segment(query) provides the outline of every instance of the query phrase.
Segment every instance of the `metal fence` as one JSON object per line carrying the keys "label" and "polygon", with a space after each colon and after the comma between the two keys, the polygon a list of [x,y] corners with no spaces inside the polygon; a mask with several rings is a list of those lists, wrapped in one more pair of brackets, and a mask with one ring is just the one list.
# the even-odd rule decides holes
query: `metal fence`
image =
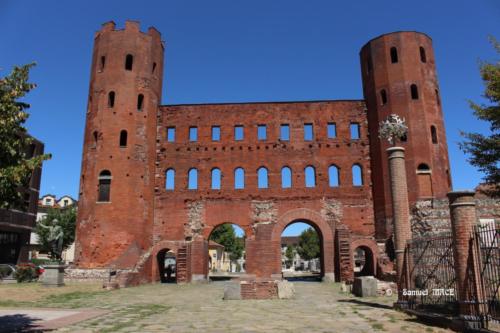
{"label": "metal fence", "polygon": [[500,286],[500,226],[494,224],[480,225],[475,226],[474,234],[474,238],[479,258],[478,262],[480,279],[481,284],[478,289],[483,293],[484,305],[484,315],[486,320],[500,322],[500,298],[499,300]]}
{"label": "metal fence", "polygon": [[410,241],[407,245],[405,256],[406,283],[405,284],[406,290],[402,291],[405,299],[411,309],[429,311],[452,315],[457,313],[458,309],[456,282],[454,266],[453,247],[453,237],[449,232],[438,236],[417,238]]}

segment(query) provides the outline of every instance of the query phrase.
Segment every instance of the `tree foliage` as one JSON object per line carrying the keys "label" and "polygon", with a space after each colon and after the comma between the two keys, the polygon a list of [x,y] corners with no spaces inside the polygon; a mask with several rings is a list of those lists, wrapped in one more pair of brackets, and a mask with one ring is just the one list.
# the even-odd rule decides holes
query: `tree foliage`
{"label": "tree foliage", "polygon": [[44,160],[50,158],[49,154],[42,155],[34,157],[29,155],[29,147],[34,140],[27,135],[27,130],[23,125],[30,115],[25,111],[31,106],[20,100],[31,90],[37,85],[28,82],[30,68],[35,64],[30,64],[19,67],[15,66],[9,75],[0,79],[0,208],[8,208],[13,207],[18,208],[22,207],[22,196],[19,192],[19,188],[28,184],[31,175],[34,169],[40,166]]}
{"label": "tree foliage", "polygon": [[295,256],[296,250],[294,246],[292,245],[288,245],[285,252],[285,256],[287,260],[287,262],[291,264],[292,263]]}
{"label": "tree foliage", "polygon": [[[500,91],[500,60],[495,63],[491,63],[483,61],[480,62],[480,74],[485,86],[484,97],[490,104],[479,104],[469,101],[470,106],[473,110],[475,116],[482,120],[490,123],[490,135],[485,135],[478,133],[471,133],[461,132],[462,136],[465,137],[465,141],[460,144],[460,148],[471,157],[467,160],[485,174],[484,181],[490,185],[485,191],[490,195],[500,197]],[[490,41],[500,55],[500,43],[491,37]]]}
{"label": "tree foliage", "polygon": [[40,226],[40,222],[47,226],[55,225],[55,220],[57,220],[57,224],[63,229],[63,244],[62,249],[65,250],[75,241],[76,213],[76,207],[71,206],[63,209],[56,209],[52,208],[48,210],[47,214],[42,221],[38,222],[34,232],[39,236],[40,251],[49,253],[52,259],[57,259],[53,253],[48,239],[49,237],[49,230]]}
{"label": "tree foliage", "polygon": [[226,251],[230,253],[230,260],[235,261],[241,257],[243,253],[244,246],[244,242],[243,238],[237,236],[231,224],[224,224],[219,226],[213,230],[210,236],[210,240],[211,240],[224,246]]}
{"label": "tree foliage", "polygon": [[297,248],[297,252],[303,260],[310,260],[315,258],[319,258],[320,254],[320,244],[318,235],[316,231],[312,228],[308,228],[302,232],[299,236],[299,243]]}

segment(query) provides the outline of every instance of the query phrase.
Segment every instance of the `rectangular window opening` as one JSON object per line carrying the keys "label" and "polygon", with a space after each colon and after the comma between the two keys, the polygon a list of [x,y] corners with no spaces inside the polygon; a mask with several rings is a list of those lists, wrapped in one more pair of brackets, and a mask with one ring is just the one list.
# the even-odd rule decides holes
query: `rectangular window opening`
{"label": "rectangular window opening", "polygon": [[189,130],[189,141],[194,142],[198,140],[198,136],[197,127],[190,127]]}
{"label": "rectangular window opening", "polygon": [[175,127],[168,127],[167,130],[167,142],[175,142]]}
{"label": "rectangular window opening", "polygon": [[327,134],[329,139],[335,138],[337,137],[336,128],[336,124],[334,123],[328,123],[327,128]]}
{"label": "rectangular window opening", "polygon": [[290,139],[290,129],[288,124],[282,124],[280,127],[280,140],[283,141],[289,141]]}
{"label": "rectangular window opening", "polygon": [[304,140],[307,141],[312,141],[314,137],[313,128],[313,124],[309,123],[305,123],[307,124],[304,124]]}
{"label": "rectangular window opening", "polygon": [[212,141],[220,141],[221,137],[220,126],[212,126]]}
{"label": "rectangular window opening", "polygon": [[241,125],[236,125],[234,128],[234,138],[236,141],[240,141],[244,139],[244,127]]}
{"label": "rectangular window opening", "polygon": [[265,125],[258,125],[258,140],[267,140],[267,126]]}

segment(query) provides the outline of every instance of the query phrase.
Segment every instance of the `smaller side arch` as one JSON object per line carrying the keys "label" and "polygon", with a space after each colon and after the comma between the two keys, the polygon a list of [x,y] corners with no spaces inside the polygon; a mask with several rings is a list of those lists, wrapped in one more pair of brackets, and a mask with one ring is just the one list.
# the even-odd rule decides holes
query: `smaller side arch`
{"label": "smaller side arch", "polygon": [[354,263],[355,261],[355,253],[356,249],[360,248],[365,251],[365,267],[363,267],[362,274],[365,275],[377,276],[377,272],[378,252],[379,251],[377,243],[374,240],[366,238],[360,238],[352,240],[351,245],[351,262]]}

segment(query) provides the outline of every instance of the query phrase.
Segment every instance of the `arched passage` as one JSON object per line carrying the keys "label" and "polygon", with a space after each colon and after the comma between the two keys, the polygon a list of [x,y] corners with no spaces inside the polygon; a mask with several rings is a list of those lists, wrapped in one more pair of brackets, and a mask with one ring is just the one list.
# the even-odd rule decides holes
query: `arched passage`
{"label": "arched passage", "polygon": [[161,283],[177,283],[176,274],[176,256],[175,252],[167,248],[159,250],[156,256],[159,278]]}
{"label": "arched passage", "polygon": [[281,216],[276,224],[274,225],[271,236],[271,241],[274,248],[275,259],[271,274],[276,275],[281,275],[282,266],[281,263],[281,235],[286,227],[298,221],[309,224],[318,233],[318,237],[320,241],[320,258],[321,264],[319,276],[325,281],[334,281],[334,243],[332,227],[327,223],[319,213],[305,208],[301,208],[297,209],[291,210]]}
{"label": "arched passage", "polygon": [[352,258],[354,272],[354,276],[377,276],[377,253],[378,249],[377,245],[374,240],[366,239],[357,239],[352,241],[351,245],[352,253]]}
{"label": "arched passage", "polygon": [[208,252],[207,261],[209,279],[214,280],[221,280],[239,276],[244,273],[246,268],[245,259],[245,232],[242,228],[235,224],[229,222],[216,225],[211,231],[208,237]]}
{"label": "arched passage", "polygon": [[282,274],[283,278],[292,281],[296,280],[305,281],[321,281],[323,268],[322,262],[322,242],[321,231],[311,224],[306,221],[297,220],[290,223],[283,231],[281,238],[281,252]]}

